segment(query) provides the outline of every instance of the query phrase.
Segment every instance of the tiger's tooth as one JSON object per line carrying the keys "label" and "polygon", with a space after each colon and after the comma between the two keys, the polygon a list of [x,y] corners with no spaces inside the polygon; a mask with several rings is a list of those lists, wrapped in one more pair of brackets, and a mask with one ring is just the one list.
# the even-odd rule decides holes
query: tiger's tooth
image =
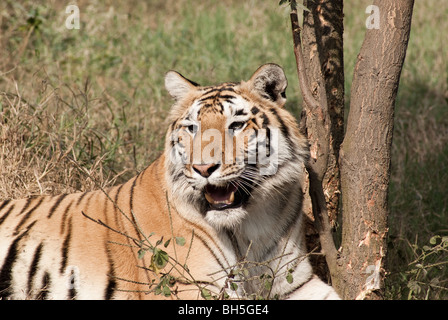
{"label": "tiger's tooth", "polygon": [[233,203],[235,197],[234,196],[234,192],[232,192],[228,201],[229,201],[229,204]]}
{"label": "tiger's tooth", "polygon": [[228,199],[220,201],[216,200],[214,200],[212,196],[210,194],[206,193],[205,192],[205,197],[207,201],[211,204],[231,204],[234,202],[235,198],[234,192],[233,191],[230,195],[230,196]]}
{"label": "tiger's tooth", "polygon": [[215,202],[213,198],[207,193],[205,193],[205,197],[208,202],[212,204],[215,204]]}

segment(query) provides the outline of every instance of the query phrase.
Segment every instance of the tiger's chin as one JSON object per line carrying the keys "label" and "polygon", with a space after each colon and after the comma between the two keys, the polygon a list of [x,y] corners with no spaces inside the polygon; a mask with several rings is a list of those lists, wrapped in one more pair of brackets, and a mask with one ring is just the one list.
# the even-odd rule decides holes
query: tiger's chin
{"label": "tiger's chin", "polygon": [[243,221],[247,214],[245,207],[249,200],[250,196],[248,190],[243,190],[234,183],[229,183],[223,186],[216,186],[209,184],[204,188],[204,198],[206,201],[206,207],[205,218],[208,223],[218,230],[224,228],[229,229],[233,229],[239,225]]}
{"label": "tiger's chin", "polygon": [[236,228],[240,225],[247,215],[247,211],[241,207],[231,208],[218,210],[212,209],[208,210],[205,215],[205,220],[213,227],[218,230],[226,229],[232,230]]}

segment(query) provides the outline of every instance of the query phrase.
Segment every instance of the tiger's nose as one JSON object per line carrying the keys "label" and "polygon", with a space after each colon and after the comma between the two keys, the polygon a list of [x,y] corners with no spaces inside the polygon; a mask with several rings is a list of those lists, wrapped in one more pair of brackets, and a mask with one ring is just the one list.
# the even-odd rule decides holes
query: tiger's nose
{"label": "tiger's nose", "polygon": [[219,168],[220,164],[215,164],[211,163],[213,164],[195,164],[193,165],[193,169],[202,176],[204,177],[208,177],[215,171]]}

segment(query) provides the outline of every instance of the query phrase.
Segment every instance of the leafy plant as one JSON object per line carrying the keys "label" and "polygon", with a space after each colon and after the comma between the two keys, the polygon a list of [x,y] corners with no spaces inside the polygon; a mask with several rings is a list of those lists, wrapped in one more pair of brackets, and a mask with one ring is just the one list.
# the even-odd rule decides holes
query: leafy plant
{"label": "leafy plant", "polygon": [[408,243],[409,247],[415,259],[409,263],[406,270],[390,275],[389,283],[390,287],[390,294],[396,295],[402,298],[411,300],[430,299],[441,299],[448,295],[448,275],[446,266],[448,263],[448,236],[435,235],[429,239],[429,243],[419,247],[416,240],[414,244]]}

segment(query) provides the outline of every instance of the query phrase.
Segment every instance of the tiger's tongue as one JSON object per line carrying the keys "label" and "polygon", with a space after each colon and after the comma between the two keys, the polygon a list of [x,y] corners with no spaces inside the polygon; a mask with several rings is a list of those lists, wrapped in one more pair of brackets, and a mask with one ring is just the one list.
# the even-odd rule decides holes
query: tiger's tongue
{"label": "tiger's tongue", "polygon": [[231,204],[234,200],[234,194],[235,192],[238,188],[232,184],[228,184],[228,185],[224,187],[220,187],[209,185],[206,186],[205,191],[205,196],[208,202],[212,204],[217,204],[221,203],[226,204]]}

